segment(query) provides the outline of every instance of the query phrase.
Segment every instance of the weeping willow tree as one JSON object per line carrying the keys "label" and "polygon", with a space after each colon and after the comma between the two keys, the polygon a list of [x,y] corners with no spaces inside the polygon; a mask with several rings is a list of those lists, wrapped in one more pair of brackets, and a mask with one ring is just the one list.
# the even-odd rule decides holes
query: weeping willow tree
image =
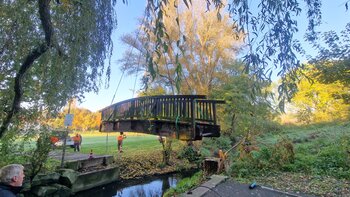
{"label": "weeping willow tree", "polygon": [[[222,19],[221,10],[226,10],[230,15],[232,21],[236,24],[236,31],[244,34],[245,44],[247,50],[242,59],[245,66],[244,72],[257,82],[252,88],[254,92],[259,92],[262,88],[258,84],[264,84],[266,80],[271,81],[271,75],[274,70],[281,79],[281,82],[278,88],[280,104],[280,108],[283,110],[285,101],[289,101],[297,90],[297,85],[298,77],[296,70],[302,65],[296,54],[305,53],[299,42],[306,41],[313,44],[318,43],[320,35],[317,28],[321,23],[322,15],[321,8],[322,0],[289,0],[269,1],[261,0],[257,1],[239,0],[203,0],[202,3],[207,5],[207,10],[216,10],[217,14],[213,16]],[[168,31],[164,22],[167,14],[164,8],[169,5],[169,0],[148,0],[147,9],[148,11],[147,20],[153,22],[154,26],[151,34],[155,35],[157,43],[152,48],[148,49],[146,59],[152,78],[158,77],[157,68],[162,55],[162,50],[168,46]],[[297,17],[305,13],[308,21],[305,34],[305,40],[296,40],[295,35],[300,27],[297,22]],[[193,2],[190,0],[177,0],[184,3],[189,10]],[[186,43],[186,37],[180,35],[176,43]],[[180,61],[176,66],[175,70],[182,70],[183,66]],[[346,9],[349,1],[344,1]],[[175,80],[182,80],[179,75]],[[178,17],[174,19],[178,22]],[[180,24],[177,29],[181,29]]]}
{"label": "weeping willow tree", "polygon": [[20,0],[16,1],[4,0],[0,2],[0,128],[0,139],[9,130],[19,131],[18,129],[26,127],[33,123],[38,124],[37,120],[44,114],[48,116],[64,106],[71,97],[82,98],[84,92],[97,91],[105,78],[108,85],[110,66],[104,63],[105,59],[111,56],[112,50],[112,42],[111,37],[112,31],[116,26],[116,16],[114,12],[116,1],[94,0],[81,1],[77,0]]}
{"label": "weeping willow tree", "polygon": [[[68,0],[20,0],[16,1],[8,0],[0,0],[0,122],[0,138],[8,129],[25,122],[29,122],[38,118],[38,112],[54,112],[65,104],[70,97],[82,97],[82,92],[97,91],[105,75],[109,78],[110,68],[104,66],[104,59],[111,55],[112,47],[111,34],[116,22],[114,10],[116,0],[105,1],[101,0],[92,1]],[[243,58],[246,67],[244,71],[254,78],[262,81],[271,79],[272,68],[277,70],[282,82],[279,87],[281,106],[285,100],[290,100],[296,89],[296,84],[287,82],[286,78],[287,74],[295,72],[300,64],[296,54],[301,51],[300,42],[293,37],[298,30],[297,18],[303,11],[307,13],[308,23],[306,34],[307,41],[318,42],[318,35],[316,27],[321,24],[321,0],[299,0],[261,1],[233,0],[202,0],[208,9],[218,10],[217,14],[213,17],[222,18],[220,11],[226,8],[236,26],[237,31],[243,33],[248,51]],[[163,48],[169,48],[167,41],[167,30],[162,19],[166,16],[165,7],[170,2],[167,0],[147,0],[147,8],[148,14],[146,18],[153,26],[151,34],[155,36],[156,44],[146,51],[146,63],[153,78],[157,76],[157,61],[162,60]],[[176,81],[181,80],[182,63],[175,60]],[[176,43],[186,43],[186,36],[179,35]],[[177,0],[182,2],[189,8],[192,0]],[[295,80],[297,75],[292,75]]]}

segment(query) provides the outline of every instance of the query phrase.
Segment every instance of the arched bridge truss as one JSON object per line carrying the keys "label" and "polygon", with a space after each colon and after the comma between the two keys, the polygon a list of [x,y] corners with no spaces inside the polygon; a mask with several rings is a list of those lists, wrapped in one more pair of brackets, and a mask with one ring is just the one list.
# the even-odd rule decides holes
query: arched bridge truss
{"label": "arched bridge truss", "polygon": [[216,110],[217,104],[221,104],[225,102],[221,100],[210,100],[204,95],[164,95],[162,96],[156,96],[140,97],[127,100],[113,104],[101,110],[102,114],[102,122],[100,127],[100,131],[105,132],[115,131],[116,132],[136,132],[173,137],[182,140],[200,140],[204,137],[220,137],[220,125],[217,124],[217,117]]}

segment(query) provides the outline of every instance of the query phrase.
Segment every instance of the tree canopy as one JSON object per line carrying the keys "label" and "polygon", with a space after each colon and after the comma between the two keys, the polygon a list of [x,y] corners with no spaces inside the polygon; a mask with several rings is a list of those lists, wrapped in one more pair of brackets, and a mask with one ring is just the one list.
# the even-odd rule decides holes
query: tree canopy
{"label": "tree canopy", "polygon": [[[85,132],[85,131],[98,130],[100,125],[101,119],[101,113],[99,112],[92,112],[87,109],[81,108],[80,108],[76,105],[76,101],[75,100],[71,106],[70,113],[74,114],[72,125],[69,129]],[[60,129],[64,129],[64,122],[65,116],[68,112],[68,106],[66,106],[58,115],[56,118],[48,119],[47,123],[51,128]]]}
{"label": "tree canopy", "polygon": [[84,92],[97,91],[105,75],[109,78],[110,67],[105,65],[105,59],[111,55],[112,49],[112,42],[111,37],[112,31],[116,24],[116,17],[114,11],[116,1],[92,0],[86,1],[48,0],[28,1],[21,0],[17,1],[1,1],[0,12],[0,96],[0,117],[1,121],[0,138],[11,124],[14,120],[29,121],[38,116],[38,112],[47,114],[53,114],[66,104],[67,100],[73,97],[82,98]]}
{"label": "tree canopy", "polygon": [[[267,1],[263,0],[250,2],[245,0],[234,0],[230,1],[214,0],[205,1],[208,10],[217,10],[216,18],[221,18],[220,11],[227,8],[232,20],[236,24],[236,29],[245,34],[245,42],[248,50],[243,58],[245,66],[245,72],[250,74],[250,76],[259,80],[271,80],[271,75],[273,70],[277,70],[277,75],[282,79],[278,89],[281,108],[285,100],[289,101],[292,97],[296,90],[296,82],[298,79],[296,71],[301,64],[297,56],[298,52],[302,54],[303,50],[300,44],[301,40],[295,39],[295,34],[299,29],[297,22],[297,17],[306,12],[308,24],[305,34],[305,41],[312,43],[318,43],[320,35],[316,28],[321,24],[321,12],[322,0],[309,0],[303,1],[293,0]],[[150,11],[147,19],[154,22],[153,34],[156,35],[157,44],[152,49],[147,51],[151,54],[160,52],[160,46],[167,45],[166,41],[167,37],[165,25],[163,21],[166,14],[162,8],[169,5],[169,1],[165,0],[148,0],[148,10]],[[154,72],[158,62],[152,55],[148,55],[147,60],[151,73]],[[192,1],[181,0],[189,8]],[[180,35],[178,42],[183,42]],[[258,87],[255,91],[259,91]]]}
{"label": "tree canopy", "polygon": [[317,57],[310,58],[309,62],[315,66],[317,72],[313,73],[313,77],[318,77],[321,82],[326,83],[340,82],[347,86],[350,86],[350,41],[350,23],[348,23],[345,29],[341,31],[339,36],[335,31],[324,32],[322,35],[322,42],[314,43],[314,47],[318,48],[318,53]]}
{"label": "tree canopy", "polygon": [[308,123],[313,122],[328,122],[340,120],[348,120],[350,113],[349,114],[350,102],[350,86],[337,80],[330,83],[329,82],[325,83],[323,79],[322,81],[323,76],[315,77],[316,74],[320,72],[314,65],[309,65],[303,69],[305,76],[303,76],[298,84],[298,92],[294,95],[292,100],[292,104],[296,109],[296,113],[297,117],[300,122]]}
{"label": "tree canopy", "polygon": [[[0,13],[0,115],[1,122],[0,131],[0,138],[9,127],[21,122],[36,119],[43,112],[50,114],[65,105],[67,100],[73,97],[82,98],[82,93],[90,91],[97,91],[105,75],[109,78],[110,68],[104,64],[105,59],[111,55],[112,49],[111,33],[116,23],[116,16],[113,10],[117,0],[105,1],[99,0],[95,1],[61,0],[54,1],[48,0],[27,1],[21,0],[17,1],[1,0]],[[302,1],[294,0],[266,1],[262,0],[251,3],[245,0],[234,0],[230,1],[216,0],[203,1],[207,6],[207,10],[216,12],[209,17],[219,19],[226,24],[229,18],[237,35],[243,35],[247,50],[243,58],[246,74],[259,84],[271,79],[272,69],[276,69],[282,81],[278,89],[281,101],[289,100],[296,90],[296,84],[289,82],[297,80],[296,69],[300,64],[296,54],[302,51],[300,43],[294,36],[298,30],[297,17],[304,11],[308,16],[308,25],[305,38],[319,49],[323,49],[318,46],[320,35],[317,31],[317,27],[321,22],[321,0],[308,0]],[[190,70],[186,71],[186,60],[191,58],[191,54],[181,52],[188,42],[192,42],[193,35],[186,35],[186,28],[181,23],[181,14],[190,9],[195,2],[190,0],[175,1],[163,0],[147,0],[146,14],[146,24],[150,26],[145,33],[156,42],[142,51],[146,58],[147,70],[153,79],[156,75],[164,76],[157,67],[163,60],[163,65],[172,64],[169,68],[168,83],[176,85],[177,89],[184,86],[181,81],[185,79],[183,75],[195,79]],[[345,33],[342,45],[334,45],[331,39],[325,42],[330,43],[335,47],[342,46],[336,51],[344,56],[328,55],[335,60],[345,60],[348,49],[348,40]],[[212,53],[219,53],[217,49],[211,51],[208,46],[204,54]],[[329,37],[335,41],[339,40],[332,32]],[[166,19],[173,14],[172,21]],[[259,91],[259,86],[251,86],[257,88],[254,92]],[[209,82],[199,81],[207,86]],[[205,60],[207,64],[217,63],[212,62]],[[224,16],[227,12],[231,18]],[[174,46],[180,47],[171,51]],[[212,80],[211,76],[207,76],[208,80]],[[203,15],[209,14],[204,11]],[[230,37],[226,40],[232,41]],[[190,28],[200,28],[196,26]]]}
{"label": "tree canopy", "polygon": [[176,0],[170,0],[166,6],[162,7],[164,14],[163,23],[167,36],[163,38],[163,45],[159,46],[156,51],[149,52],[157,45],[157,37],[152,31],[154,22],[149,23],[143,20],[140,29],[135,36],[130,34],[122,36],[122,41],[133,48],[126,52],[120,62],[124,64],[122,69],[127,71],[132,74],[141,70],[147,72],[143,79],[150,83],[152,72],[148,69],[152,69],[142,57],[150,57],[156,61],[157,65],[154,69],[158,76],[152,83],[152,88],[157,89],[157,85],[163,87],[166,92],[171,93],[175,93],[175,86],[178,94],[208,94],[213,87],[217,79],[221,77],[219,73],[225,63],[233,61],[241,46],[243,35],[235,30],[235,25],[229,18],[228,14],[223,14],[221,21],[216,17],[217,11],[206,11],[206,6],[197,2],[193,2],[187,10],[181,1],[178,5]]}

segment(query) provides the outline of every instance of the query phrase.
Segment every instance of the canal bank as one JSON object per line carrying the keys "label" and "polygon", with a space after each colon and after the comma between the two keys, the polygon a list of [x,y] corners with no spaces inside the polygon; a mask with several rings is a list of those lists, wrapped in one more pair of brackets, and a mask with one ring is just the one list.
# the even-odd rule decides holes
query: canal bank
{"label": "canal bank", "polygon": [[[153,193],[158,196],[171,187],[175,186],[178,180],[185,176],[191,176],[193,171],[180,174],[174,174],[174,172],[187,171],[194,167],[178,159],[169,166],[162,165],[154,158],[145,157],[130,159],[132,158],[123,158],[122,155],[113,156],[109,155],[93,155],[77,153],[67,153],[65,158],[65,168],[59,169],[54,172],[46,174],[38,174],[31,184],[26,184],[25,196],[75,196],[79,194],[81,196],[87,196],[96,192],[102,196],[129,196],[123,194],[130,194],[136,191],[139,193]],[[50,153],[50,157],[58,160],[62,157],[60,151],[57,150]],[[149,190],[139,189],[141,188],[152,188],[153,190]],[[95,194],[94,197],[99,196]]]}
{"label": "canal bank", "polygon": [[79,192],[74,195],[76,197],[128,197],[132,196],[155,197],[162,197],[166,190],[172,187],[176,186],[178,182],[185,178],[193,175],[196,171],[189,171],[182,173],[172,173],[160,175],[143,177],[125,180],[121,180],[102,186],[96,187],[92,189]]}
{"label": "canal bank", "polygon": [[[64,168],[57,169],[53,172],[42,174],[37,174],[31,182],[25,182],[23,192],[25,196],[44,197],[55,196],[64,197],[74,195],[75,193],[110,183],[120,179],[120,173],[119,166],[114,165],[114,158],[110,155],[103,155],[91,157],[90,155],[75,153],[67,153],[67,159],[64,164]],[[50,153],[50,157],[58,159],[59,155],[57,152]],[[29,171],[30,171],[31,166],[29,165],[24,168]]]}

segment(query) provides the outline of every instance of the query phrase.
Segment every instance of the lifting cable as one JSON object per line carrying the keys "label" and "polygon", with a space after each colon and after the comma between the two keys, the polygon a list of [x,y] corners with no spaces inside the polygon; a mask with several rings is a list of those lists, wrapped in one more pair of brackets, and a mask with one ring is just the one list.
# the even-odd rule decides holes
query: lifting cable
{"label": "lifting cable", "polygon": [[[135,48],[136,41],[138,40],[139,35],[141,31],[142,26],[143,26],[145,21],[147,8],[145,8],[143,15],[143,17],[140,25],[136,34],[134,42],[132,46],[131,45],[130,53],[132,53],[134,48]],[[120,78],[116,89],[113,96],[111,103],[111,105],[113,104],[115,97],[121,83],[123,77],[125,73],[125,69],[124,69]],[[108,137],[109,132],[107,130],[106,135],[106,153],[108,153]],[[136,71],[135,77],[136,79],[137,75],[139,68],[140,64],[141,50],[140,53],[138,60],[138,67]],[[111,113],[107,120],[108,121],[110,120],[113,114],[113,112],[111,112]],[[127,62],[129,62],[131,55],[129,55],[126,61]],[[135,78],[134,90],[133,91],[133,96],[134,96],[136,80]]]}
{"label": "lifting cable", "polygon": [[[134,83],[133,90],[132,98],[134,98],[136,88],[136,84],[138,76],[138,73],[140,69],[140,61],[142,53],[142,51],[140,50],[137,62],[137,66],[138,65],[136,70]],[[144,38],[145,38],[144,36],[141,40],[141,44],[142,43],[144,42]],[[143,20],[145,19],[144,17]],[[142,21],[142,23],[141,26],[143,23]]]}

